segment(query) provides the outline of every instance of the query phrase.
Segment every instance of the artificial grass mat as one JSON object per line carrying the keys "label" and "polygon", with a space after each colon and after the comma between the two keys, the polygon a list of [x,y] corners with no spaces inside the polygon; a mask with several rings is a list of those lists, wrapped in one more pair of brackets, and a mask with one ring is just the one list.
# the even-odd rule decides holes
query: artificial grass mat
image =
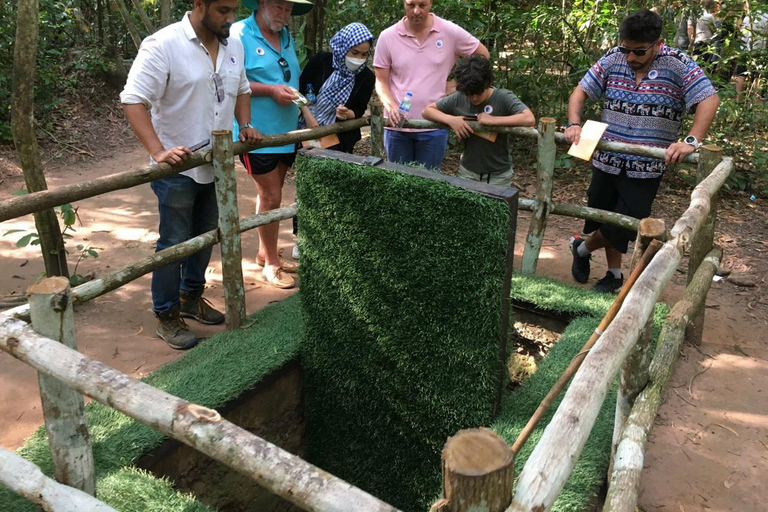
{"label": "artificial grass mat", "polygon": [[296,161],[298,215],[302,263],[300,267],[305,337],[301,352],[311,461],[399,508],[409,510],[427,505],[420,500],[421,491],[434,483],[434,469],[439,469],[439,451],[446,437],[467,426],[486,425],[491,421],[502,367],[499,345],[505,263],[510,225],[510,208],[504,201],[424,177],[336,160],[300,156]]}
{"label": "artificial grass mat", "polygon": [[[251,316],[252,327],[219,333],[186,354],[183,358],[164,366],[142,380],[148,384],[189,401],[210,408],[220,408],[252,387],[268,375],[298,355],[303,327],[298,297],[294,295],[271,305]],[[162,434],[106,406],[92,401],[85,408],[92,445],[99,498],[121,511],[138,511],[199,512],[213,510],[189,496],[174,491],[170,484],[145,472],[129,468],[139,457],[162,443],[165,438]],[[17,453],[36,464],[49,476],[53,474],[50,452],[44,427],[40,427]],[[0,485],[0,511],[36,511],[38,507]]]}

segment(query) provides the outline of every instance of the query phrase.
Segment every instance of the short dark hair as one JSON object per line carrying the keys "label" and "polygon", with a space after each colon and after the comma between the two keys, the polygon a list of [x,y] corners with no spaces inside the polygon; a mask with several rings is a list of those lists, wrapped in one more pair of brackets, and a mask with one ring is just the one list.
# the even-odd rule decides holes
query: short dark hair
{"label": "short dark hair", "polygon": [[491,86],[493,79],[493,71],[491,63],[487,58],[481,55],[474,54],[460,60],[455,69],[454,74],[456,82],[456,90],[466,95],[479,94],[483,93],[487,88]]}
{"label": "short dark hair", "polygon": [[624,40],[649,43],[658,40],[661,35],[663,22],[659,15],[647,9],[641,9],[630,14],[622,21],[619,30],[621,40]]}

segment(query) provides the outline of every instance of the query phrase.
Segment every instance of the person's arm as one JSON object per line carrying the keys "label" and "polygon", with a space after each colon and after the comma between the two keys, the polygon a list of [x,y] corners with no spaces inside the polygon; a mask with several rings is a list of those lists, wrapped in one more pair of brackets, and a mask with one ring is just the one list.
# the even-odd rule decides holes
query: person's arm
{"label": "person's arm", "polygon": [[480,42],[477,47],[473,54],[476,54],[481,55],[488,59],[490,58],[490,55],[489,51],[485,45],[481,42]]}
{"label": "person's arm", "polygon": [[474,133],[472,129],[461,116],[456,116],[445,113],[441,111],[437,108],[437,104],[434,102],[428,105],[422,112],[422,116],[423,118],[431,121],[448,125],[456,134],[461,139],[467,138]]}
{"label": "person's arm", "polygon": [[146,150],[155,162],[159,163],[163,162],[173,165],[178,165],[188,158],[192,154],[189,149],[183,146],[178,146],[166,149],[160,140],[152,124],[149,113],[143,104],[123,104],[123,109],[126,117],[133,131]]}
{"label": "person's arm", "polygon": [[490,114],[483,113],[479,113],[476,120],[481,124],[488,126],[526,126],[530,127],[535,126],[535,117],[530,109],[527,108],[520,113],[506,116],[494,116]]}
{"label": "person's arm", "polygon": [[319,123],[314,116],[308,106],[302,105],[300,108],[300,113],[304,118],[306,126],[311,129],[319,127]]}
{"label": "person's arm", "polygon": [[[719,98],[717,94],[713,94],[702,101],[697,105],[692,126],[689,134],[694,136],[700,143],[704,138],[709,128],[714,119],[720,103]],[[680,163],[684,158],[696,150],[694,146],[681,142],[677,142],[670,145],[667,149],[665,155],[665,161],[667,165]]]}
{"label": "person's arm", "polygon": [[568,108],[568,124],[573,123],[579,123],[566,128],[565,133],[566,142],[578,144],[581,132],[581,116],[583,112],[588,95],[580,86],[577,86],[572,93],[569,99]]}
{"label": "person's arm", "polygon": [[[243,126],[251,123],[250,97],[251,96],[247,93],[237,95],[235,107],[235,117],[239,126]],[[262,140],[262,135],[259,131],[252,127],[239,130],[239,140],[251,144],[258,142]]]}
{"label": "person's arm", "polygon": [[388,119],[393,126],[397,124],[400,120],[398,109],[399,104],[393,96],[390,87],[390,69],[375,67],[374,69],[376,81],[375,89],[379,98],[383,103],[384,107],[388,114]]}
{"label": "person's arm", "polygon": [[364,116],[374,88],[375,82],[374,74],[368,68],[357,75],[353,91],[345,105],[340,105],[336,110],[337,117],[342,120],[346,120],[360,118]]}

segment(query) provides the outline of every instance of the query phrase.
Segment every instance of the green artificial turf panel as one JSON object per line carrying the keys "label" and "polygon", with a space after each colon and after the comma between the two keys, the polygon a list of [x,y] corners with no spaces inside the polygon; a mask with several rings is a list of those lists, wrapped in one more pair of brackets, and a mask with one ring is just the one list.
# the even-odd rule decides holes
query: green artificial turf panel
{"label": "green artificial turf panel", "polygon": [[432,489],[439,480],[440,451],[446,438],[460,429],[490,423],[500,364],[498,347],[504,268],[510,212],[505,202],[461,189],[442,182],[381,169],[336,161],[299,157],[296,164],[299,229],[302,264],[300,268],[305,336],[302,352],[311,461],[403,510],[425,510],[424,489]]}
{"label": "green artificial turf panel", "polygon": [[[194,403],[211,408],[219,408],[251,388],[269,374],[297,356],[302,335],[302,324],[298,297],[292,296],[255,313],[247,322],[255,322],[251,328],[223,332],[212,337],[188,353],[181,359],[162,367],[142,380],[150,385]],[[146,473],[125,469],[145,453],[161,444],[165,438],[162,434],[106,406],[93,402],[86,406],[86,414],[93,450],[99,497],[120,510],[162,510],[190,512],[210,509],[181,494],[175,493],[167,483],[161,483]],[[18,454],[36,464],[48,475],[53,475],[51,458],[44,427],[42,427],[18,450]],[[36,511],[37,507],[0,485],[0,511]],[[133,502],[135,508],[120,505]],[[102,496],[102,488],[108,491]]]}
{"label": "green artificial turf panel", "polygon": [[603,294],[575,286],[567,285],[562,282],[545,276],[531,275],[522,275],[515,272],[512,277],[511,298],[517,300],[534,304],[539,310],[560,313],[573,316],[588,315],[602,318],[609,308],[616,296],[611,294]]}

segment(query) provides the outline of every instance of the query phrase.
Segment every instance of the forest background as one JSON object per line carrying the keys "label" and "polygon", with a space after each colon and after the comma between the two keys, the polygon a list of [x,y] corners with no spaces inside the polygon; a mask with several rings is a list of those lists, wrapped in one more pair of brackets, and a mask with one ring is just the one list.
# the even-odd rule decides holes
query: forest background
{"label": "forest background", "polygon": [[[694,19],[701,15],[701,3],[662,2],[654,5],[646,2],[593,0],[506,1],[502,0],[435,0],[432,11],[463,26],[487,45],[496,67],[496,85],[513,90],[538,116],[552,116],[564,124],[568,96],[585,71],[607,49],[618,43],[618,23],[628,13],[640,7],[655,7],[665,20],[664,37],[672,46],[682,16]],[[39,139],[69,140],[75,112],[95,117],[115,110],[117,98],[142,37],[179,18],[190,8],[192,0],[39,0],[39,30],[35,76],[34,107]],[[741,101],[737,101],[730,75],[738,62],[747,62],[752,69],[768,67],[768,62],[745,51],[738,25],[745,14],[768,9],[768,2],[724,2],[719,17],[723,20],[721,60],[708,70],[719,91],[723,103],[707,140],[719,144],[736,159],[738,168],[726,184],[731,190],[754,192],[763,197],[768,193],[768,108],[759,100],[768,90],[756,90]],[[317,50],[327,48],[328,39],[341,27],[355,20],[365,23],[376,35],[403,16],[403,4],[396,0],[315,0],[315,9],[308,15],[294,18],[292,27],[302,63]],[[16,1],[0,1],[0,145],[12,146],[11,120],[14,46],[16,35]],[[557,161],[562,169],[572,165],[566,155]],[[600,115],[596,104],[588,114],[593,117]],[[241,6],[238,20],[250,13]]]}

